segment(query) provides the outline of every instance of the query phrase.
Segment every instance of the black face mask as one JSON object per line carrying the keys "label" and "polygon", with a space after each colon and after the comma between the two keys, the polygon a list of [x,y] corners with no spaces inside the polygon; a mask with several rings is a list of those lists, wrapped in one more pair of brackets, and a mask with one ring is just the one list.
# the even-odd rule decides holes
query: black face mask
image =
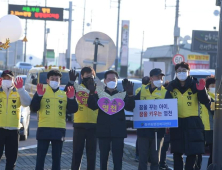
{"label": "black face mask", "polygon": [[87,89],[87,83],[89,79],[90,81],[91,77],[86,77],[88,78],[84,78],[82,79],[82,83]]}

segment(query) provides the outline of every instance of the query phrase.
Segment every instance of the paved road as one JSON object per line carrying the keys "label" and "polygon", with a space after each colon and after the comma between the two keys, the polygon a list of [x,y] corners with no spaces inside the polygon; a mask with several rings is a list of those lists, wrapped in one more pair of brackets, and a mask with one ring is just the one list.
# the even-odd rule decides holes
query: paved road
{"label": "paved road", "polygon": [[[37,118],[36,114],[32,114],[31,116],[30,125],[30,136],[29,136],[27,141],[20,141],[20,142],[19,146],[20,150],[25,148],[23,147],[35,146],[37,143],[36,138],[37,122]],[[128,135],[126,139],[125,140],[125,144],[136,147],[135,146],[136,142],[136,131],[132,129],[128,129]],[[71,122],[67,122],[66,140],[71,141],[73,137],[73,129],[72,124]],[[208,157],[206,154],[203,158],[203,163],[201,170],[206,170],[207,163],[208,159]],[[172,161],[172,153],[171,155],[169,151],[168,153],[169,163],[171,167],[173,166]],[[135,151],[131,151],[132,156],[134,154],[133,152]],[[184,159],[185,161],[185,158]]]}
{"label": "paved road", "polygon": [[[33,113],[31,114],[30,123],[30,133],[28,139],[29,140],[24,141],[20,141],[19,146],[20,148],[32,145],[36,145],[37,143],[36,138],[37,122],[37,115]],[[126,143],[132,146],[135,146],[136,140],[136,131],[131,129],[129,129],[128,132],[128,136],[125,140]],[[66,129],[66,140],[68,140],[68,141],[73,139],[73,126],[72,122],[67,122]]]}

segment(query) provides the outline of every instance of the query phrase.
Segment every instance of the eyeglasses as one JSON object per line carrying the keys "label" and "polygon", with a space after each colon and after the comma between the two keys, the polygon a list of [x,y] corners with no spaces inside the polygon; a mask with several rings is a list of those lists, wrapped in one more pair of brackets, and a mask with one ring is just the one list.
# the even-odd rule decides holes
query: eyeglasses
{"label": "eyeglasses", "polygon": [[176,73],[185,73],[189,70],[177,70]]}

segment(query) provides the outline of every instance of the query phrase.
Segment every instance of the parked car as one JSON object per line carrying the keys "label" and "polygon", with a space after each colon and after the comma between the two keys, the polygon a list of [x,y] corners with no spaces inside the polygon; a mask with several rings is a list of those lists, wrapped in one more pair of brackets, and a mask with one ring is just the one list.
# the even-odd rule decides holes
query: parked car
{"label": "parked car", "polygon": [[213,69],[191,69],[190,71],[190,75],[198,79],[199,80],[200,79],[204,79],[209,76],[214,75],[215,75],[215,70]]}
{"label": "parked car", "polygon": [[25,84],[25,88],[31,97],[34,95],[37,89],[37,84],[39,83],[43,84],[44,88],[47,86],[47,75],[50,70],[55,69],[60,70],[62,74],[62,76],[60,86],[60,90],[64,90],[64,89],[67,84],[69,80],[69,69],[67,69],[60,67],[52,67],[50,66],[46,68],[44,67],[35,67],[29,70]]}
{"label": "parked car", "polygon": [[[214,75],[215,75],[215,70],[213,69],[191,69],[190,71],[190,75],[198,79],[198,80],[203,79],[204,79],[209,76]],[[176,74],[175,73],[174,80],[176,78]]]}
{"label": "parked car", "polygon": [[[29,131],[30,127],[29,129],[30,119],[30,109],[29,107],[25,107],[21,106],[20,109],[21,114],[20,125],[20,132],[19,130],[20,136],[20,140],[27,140],[27,139],[29,135]],[[25,82],[27,77],[26,75],[19,75],[15,78],[20,77],[23,79],[23,87],[25,86]]]}
{"label": "parked car", "polygon": [[15,66],[15,68],[24,69],[25,69],[29,70],[33,68],[33,67],[30,63],[22,62],[18,62]]}

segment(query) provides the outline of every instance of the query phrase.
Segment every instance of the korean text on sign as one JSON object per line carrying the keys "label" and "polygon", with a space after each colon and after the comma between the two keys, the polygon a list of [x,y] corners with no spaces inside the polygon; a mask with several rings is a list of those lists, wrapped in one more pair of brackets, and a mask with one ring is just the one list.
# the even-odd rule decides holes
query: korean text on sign
{"label": "korean text on sign", "polygon": [[177,99],[161,99],[157,100],[138,100],[136,101],[136,105],[134,111],[134,128],[155,128],[174,127],[178,127],[178,122],[177,103]]}

